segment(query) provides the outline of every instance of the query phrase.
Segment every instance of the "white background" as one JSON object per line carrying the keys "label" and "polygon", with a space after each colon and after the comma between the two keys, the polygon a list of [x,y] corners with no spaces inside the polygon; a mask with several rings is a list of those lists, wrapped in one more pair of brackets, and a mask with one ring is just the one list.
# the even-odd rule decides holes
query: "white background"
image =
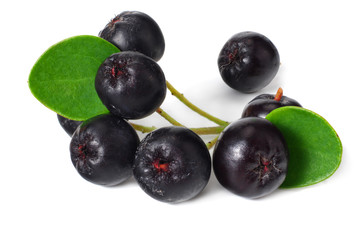
{"label": "white background", "polygon": [[[360,41],[359,25],[360,17],[356,1],[225,1],[163,1],[69,1],[20,1],[2,2],[0,8],[1,40],[0,49],[1,73],[0,102],[1,106],[0,209],[0,239],[207,239],[330,239],[355,239],[358,233],[360,209],[359,186],[359,141],[358,96]],[[316,112],[326,118],[340,136],[344,147],[342,162],[336,173],[326,181],[310,187],[290,190],[279,190],[268,196],[257,200],[248,200],[230,193],[219,185],[214,175],[201,195],[190,201],[175,205],[158,202],[147,196],[132,179],[119,186],[110,188],[97,186],[87,182],[79,176],[72,165],[68,150],[70,139],[60,126],[54,113],[46,108],[31,95],[27,83],[29,73],[37,58],[50,46],[68,37],[85,34],[96,35],[112,17],[125,10],[136,10],[145,12],[155,19],[162,29],[166,42],[165,54],[159,62],[168,80],[191,101],[212,114],[229,121],[239,118],[245,104],[260,93],[275,93],[280,85],[284,90],[284,94],[297,100],[305,107]],[[257,31],[269,37],[277,47],[281,57],[281,67],[276,77],[267,87],[253,94],[241,94],[227,87],[221,80],[217,67],[217,56],[224,43],[234,34],[246,30]],[[210,126],[214,124],[190,111],[169,94],[162,107],[180,122],[190,127]],[[167,122],[156,114],[138,122],[148,125],[167,126]]]}

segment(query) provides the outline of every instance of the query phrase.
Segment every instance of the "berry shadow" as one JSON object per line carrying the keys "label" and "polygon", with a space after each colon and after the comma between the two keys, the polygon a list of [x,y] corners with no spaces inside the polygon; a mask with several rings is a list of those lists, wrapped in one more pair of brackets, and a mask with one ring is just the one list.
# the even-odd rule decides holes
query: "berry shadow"
{"label": "berry shadow", "polygon": [[[117,185],[113,186],[106,186],[104,187],[115,188],[119,188],[130,187],[134,187],[134,186],[138,187],[138,184],[133,176],[130,177],[130,178],[123,182]],[[141,190],[140,187],[139,190]]]}
{"label": "berry shadow", "polygon": [[182,204],[193,203],[193,202],[202,201],[218,194],[225,190],[219,183],[216,178],[213,172],[211,172],[211,175],[209,181],[207,185],[202,192],[195,197],[191,199],[184,202],[176,203],[172,205]]}

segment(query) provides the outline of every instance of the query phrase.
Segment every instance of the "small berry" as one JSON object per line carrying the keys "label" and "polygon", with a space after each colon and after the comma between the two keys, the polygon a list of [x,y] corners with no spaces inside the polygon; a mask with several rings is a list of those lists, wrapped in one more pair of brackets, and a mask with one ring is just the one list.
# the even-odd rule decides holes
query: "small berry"
{"label": "small berry", "polygon": [[81,124],[74,133],[70,145],[70,150],[72,162],[74,166],[80,175],[87,180],[95,184],[110,186],[119,184],[132,176],[132,168],[131,168],[139,141],[138,135],[129,123],[122,119],[109,114],[103,114],[90,119]]}
{"label": "small berry", "polygon": [[58,114],[57,113],[57,117],[59,122],[61,126],[69,136],[72,136],[75,131],[77,128],[82,122],[83,121],[77,121],[66,118]]}
{"label": "small berry", "polygon": [[151,114],[157,110],[165,99],[166,93],[166,82],[164,74],[159,65],[152,59],[140,53],[136,52],[128,51],[113,54],[104,61],[99,68],[95,80],[95,86],[98,96],[111,113],[126,119],[138,119],[143,118]]}
{"label": "small berry", "polygon": [[238,195],[249,198],[258,198],[269,194],[278,188],[285,179],[288,163],[288,149],[284,138],[279,130],[269,121],[263,118],[252,117],[243,118],[232,123],[222,132],[215,146],[213,154],[213,166],[215,175],[221,185],[232,192]]}
{"label": "small berry", "polygon": [[274,109],[286,106],[295,106],[302,107],[299,102],[291,98],[282,95],[283,93],[282,89],[280,87],[277,93],[278,94],[262,94],[256,97],[249,102],[245,107],[242,114],[242,117],[260,117],[264,118]]}
{"label": "small berry", "polygon": [[211,170],[211,158],[208,150],[205,144],[200,137],[190,130],[182,127],[165,127],[156,130],[146,136],[141,142],[137,150],[133,168],[134,176],[142,189],[153,198],[163,202],[174,203],[185,201],[195,197],[203,190],[209,181]]}
{"label": "small berry", "polygon": [[165,41],[161,30],[157,23],[149,16],[144,13],[136,11],[126,11],[121,13],[111,20],[99,34],[100,37],[112,43],[122,51],[136,51],[144,54],[157,61],[163,56],[165,48]]}
{"label": "small berry", "polygon": [[231,37],[225,44],[221,50],[218,59],[218,67],[222,78],[228,86],[241,92],[248,93],[257,91],[268,85],[275,76],[278,71],[280,63],[279,54],[274,44],[265,36],[254,32],[241,32]]}

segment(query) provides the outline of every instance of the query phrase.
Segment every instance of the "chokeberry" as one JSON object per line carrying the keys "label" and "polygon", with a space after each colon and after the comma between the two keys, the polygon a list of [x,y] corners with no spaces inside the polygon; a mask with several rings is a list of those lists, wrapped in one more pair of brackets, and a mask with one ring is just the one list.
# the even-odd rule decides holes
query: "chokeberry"
{"label": "chokeberry", "polygon": [[190,130],[182,127],[165,127],[154,131],[146,136],[141,142],[137,150],[133,168],[134,176],[142,189],[153,198],[164,202],[173,203],[185,201],[195,197],[203,190],[209,181],[211,170],[211,158],[208,150],[205,144],[200,137]]}
{"label": "chokeberry", "polygon": [[221,50],[218,59],[218,67],[222,78],[227,85],[236,90],[247,93],[258,91],[270,83],[278,71],[280,63],[280,59],[279,54],[275,46],[268,38],[261,34],[254,32],[241,32],[231,37],[225,44]]}
{"label": "chokeberry", "polygon": [[262,94],[256,97],[249,102],[245,107],[242,114],[242,117],[261,117],[265,118],[267,114],[268,114],[274,109],[286,106],[295,106],[302,107],[299,102],[291,98],[284,96],[283,95],[283,91],[280,87],[277,93],[278,94]]}
{"label": "chokeberry", "polygon": [[152,59],[140,53],[131,51],[127,51],[113,54],[104,61],[99,68],[95,80],[95,86],[98,96],[111,113],[126,119],[139,119],[147,116],[153,113],[161,105],[165,98],[166,94],[166,82],[164,74],[159,65]]}
{"label": "chokeberry", "polygon": [[59,122],[61,126],[69,136],[73,136],[72,135],[80,124],[83,122],[81,121],[77,121],[66,118],[58,114],[57,113],[57,117]]}
{"label": "chokeberry", "polygon": [[144,13],[136,11],[126,11],[121,13],[111,20],[99,34],[100,37],[112,43],[122,51],[137,51],[142,53],[157,61],[162,57],[165,49],[165,41],[161,30],[157,23],[149,16]]}
{"label": "chokeberry", "polygon": [[110,114],[104,114],[92,118],[82,123],[77,129],[73,135],[70,145],[71,160],[78,173],[85,179],[95,184],[110,186],[117,185],[132,176],[132,165],[139,139],[137,134],[130,124],[126,121]]}
{"label": "chokeberry", "polygon": [[232,123],[222,132],[215,146],[213,154],[213,167],[215,175],[221,185],[232,192],[238,195],[249,198],[258,198],[266,195],[272,192],[280,186],[284,180],[287,172],[288,160],[288,151],[286,143],[282,134],[271,122],[263,118],[255,117],[243,118]]}

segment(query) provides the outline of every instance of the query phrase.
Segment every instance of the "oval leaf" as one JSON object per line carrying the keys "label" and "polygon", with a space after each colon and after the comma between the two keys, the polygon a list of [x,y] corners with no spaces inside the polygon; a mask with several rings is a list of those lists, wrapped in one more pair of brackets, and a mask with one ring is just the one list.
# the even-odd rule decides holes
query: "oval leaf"
{"label": "oval leaf", "polygon": [[265,117],[274,124],[283,134],[288,145],[289,153],[289,161],[288,172],[285,180],[281,187],[284,188],[292,188],[308,186],[322,181],[330,177],[337,169],[340,165],[342,153],[342,145],[340,139],[335,131],[326,120],[317,114],[309,110],[298,107],[284,107],[274,110]]}
{"label": "oval leaf", "polygon": [[108,112],[108,111],[99,98],[96,92],[94,84],[96,74],[99,67],[103,61],[113,53],[119,52],[118,48],[103,39],[93,36],[83,35],[69,38],[58,43],[49,48],[38,60],[32,68],[29,78],[29,87],[34,96],[43,104],[50,109],[67,118],[75,120],[82,121],[94,116]]}

